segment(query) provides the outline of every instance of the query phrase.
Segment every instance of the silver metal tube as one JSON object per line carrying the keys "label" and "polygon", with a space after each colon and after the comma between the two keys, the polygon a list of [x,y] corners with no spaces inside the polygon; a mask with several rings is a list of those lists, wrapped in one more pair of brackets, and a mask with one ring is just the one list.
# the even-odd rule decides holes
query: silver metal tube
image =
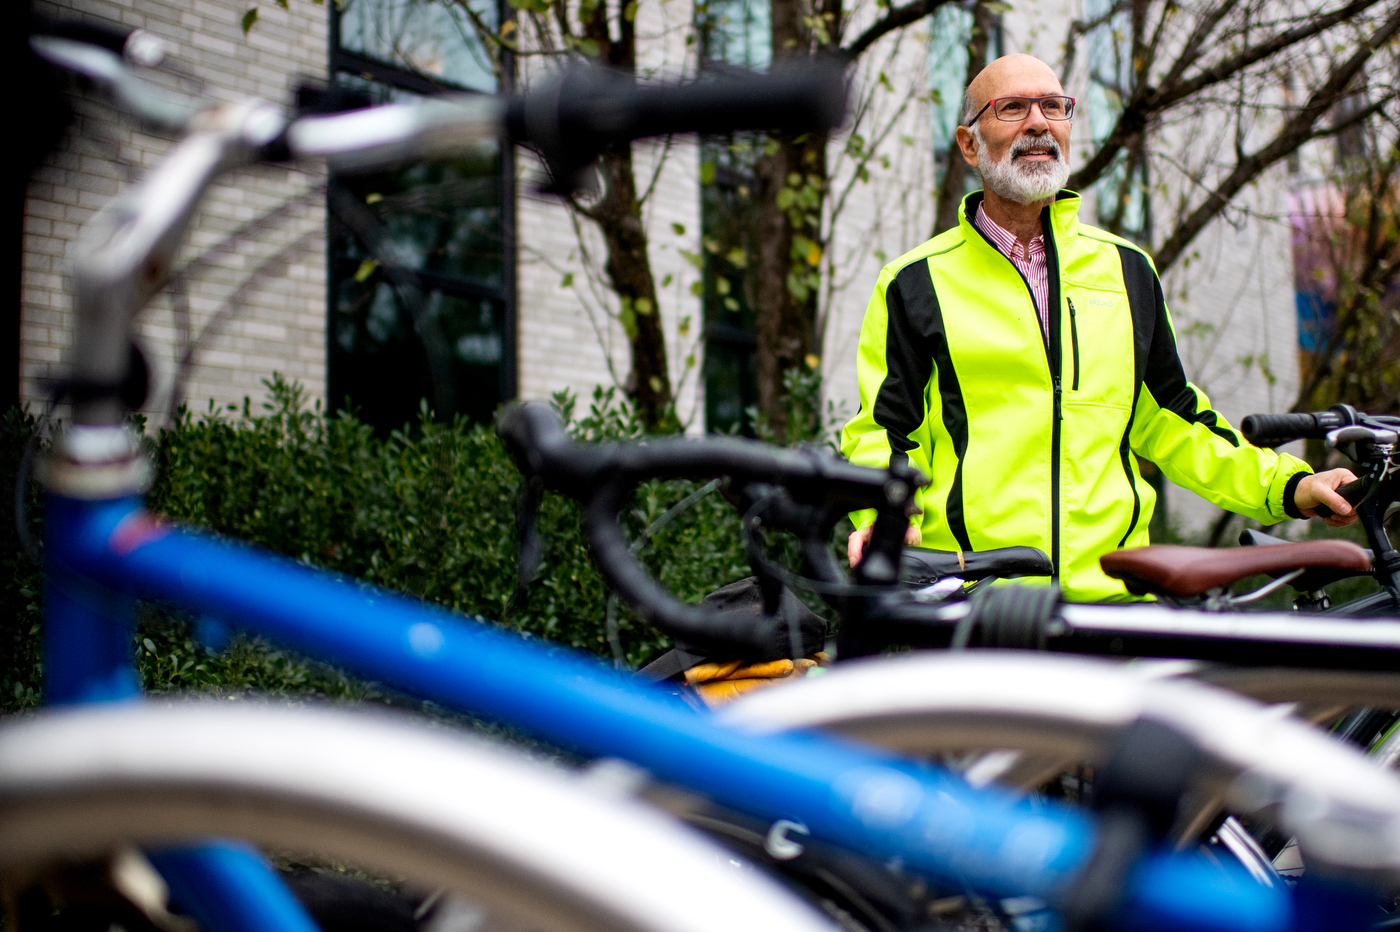
{"label": "silver metal tube", "polygon": [[460,155],[496,142],[502,130],[504,105],[500,98],[488,95],[453,95],[413,103],[393,104],[332,115],[301,118],[288,129],[287,142],[293,154],[300,158],[323,157],[334,171],[365,170],[409,160]]}
{"label": "silver metal tube", "polygon": [[[262,147],[277,137],[285,124],[277,108],[262,101],[252,101],[204,114],[196,123],[196,129],[134,190],[116,200],[90,220],[77,243],[72,271],[76,324],[71,378],[79,389],[114,389],[125,377],[129,360],[130,328],[133,317],[166,282],[202,194],[224,170],[253,161]],[[79,424],[118,424],[123,414],[116,399],[100,391],[94,400],[83,400],[81,390],[75,404],[74,418]]]}
{"label": "silver metal tube", "polygon": [[1077,631],[1108,631],[1154,635],[1201,636],[1300,644],[1312,643],[1343,646],[1400,648],[1400,621],[1374,619],[1360,620],[1300,613],[1248,613],[1208,612],[1141,604],[1124,606],[1079,604],[1064,604],[1058,612],[1064,624]]}

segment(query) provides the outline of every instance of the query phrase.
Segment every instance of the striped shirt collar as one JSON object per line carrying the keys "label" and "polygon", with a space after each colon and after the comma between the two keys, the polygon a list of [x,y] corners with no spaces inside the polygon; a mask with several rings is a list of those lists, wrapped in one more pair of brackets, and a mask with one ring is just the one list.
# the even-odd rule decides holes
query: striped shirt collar
{"label": "striped shirt collar", "polygon": [[976,227],[989,237],[1001,252],[1015,260],[1035,259],[1044,255],[1045,245],[1043,233],[1032,239],[1028,247],[1022,245],[1018,238],[992,220],[985,212],[983,204],[979,201],[974,221]]}
{"label": "striped shirt collar", "polygon": [[974,224],[1011,262],[1023,277],[1030,290],[1030,296],[1043,333],[1048,334],[1049,321],[1047,311],[1049,296],[1049,275],[1044,233],[1036,237],[1025,247],[1014,235],[997,224],[987,216],[980,202],[975,215]]}

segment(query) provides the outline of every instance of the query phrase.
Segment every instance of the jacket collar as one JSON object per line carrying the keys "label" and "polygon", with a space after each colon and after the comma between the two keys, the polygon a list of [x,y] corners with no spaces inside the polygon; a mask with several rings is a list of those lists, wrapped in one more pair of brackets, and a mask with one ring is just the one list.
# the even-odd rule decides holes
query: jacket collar
{"label": "jacket collar", "polygon": [[[1079,210],[1081,199],[1077,193],[1063,189],[1056,195],[1056,199],[1042,211],[1042,221],[1047,210],[1056,244],[1063,244],[1077,237],[1079,228]],[[980,189],[964,197],[959,213],[959,224],[965,240],[990,245],[973,224],[972,220],[985,195]]]}

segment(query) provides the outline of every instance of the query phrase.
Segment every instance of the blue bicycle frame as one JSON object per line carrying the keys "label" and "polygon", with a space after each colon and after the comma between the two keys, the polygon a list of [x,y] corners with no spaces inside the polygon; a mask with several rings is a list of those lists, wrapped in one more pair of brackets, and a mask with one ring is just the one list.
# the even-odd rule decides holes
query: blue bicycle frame
{"label": "blue bicycle frame", "polygon": [[[1096,842],[1092,820],[1082,811],[1019,801],[997,791],[975,790],[952,775],[818,734],[751,736],[726,728],[655,688],[636,686],[613,671],[562,650],[537,646],[476,621],[241,546],[162,524],[145,512],[138,497],[83,501],[50,493],[47,512],[46,665],[50,703],[122,701],[139,693],[131,662],[134,598],[167,599],[450,707],[518,725],[559,744],[632,761],[664,780],[692,788],[736,810],[767,820],[790,819],[807,825],[814,836],[881,859],[898,857],[913,868],[999,896],[1031,895],[1056,903],[1085,866]],[[1133,871],[1121,911],[1132,927],[1213,930],[1280,930],[1294,928],[1288,895],[1225,875],[1196,858],[1162,854],[1147,859]],[[252,855],[219,847],[204,855],[167,853],[153,859],[207,930],[315,928],[284,892],[278,893]],[[227,896],[229,884],[242,884],[242,900]]]}
{"label": "blue bicycle frame", "polygon": [[[75,267],[74,384],[93,394],[75,406],[75,421],[89,431],[82,456],[48,476],[45,607],[47,699],[56,704],[123,701],[139,694],[131,662],[134,599],[162,598],[453,708],[498,719],[590,754],[625,758],[667,781],[704,793],[726,807],[766,820],[786,819],[806,824],[814,837],[997,896],[1027,895],[1062,904],[1097,850],[1094,822],[1083,810],[1022,801],[996,790],[974,790],[953,774],[817,734],[749,735],[723,727],[673,698],[565,651],[531,644],[482,623],[240,546],[161,524],[144,511],[133,482],[110,458],[123,413],[114,391],[129,363],[127,327],[172,265],[185,228],[204,188],[227,167],[257,161],[280,125],[275,114],[251,103],[221,108],[175,149],[122,211],[103,212]],[[1230,874],[1197,858],[1160,852],[1143,858],[1129,873],[1117,915],[1122,928],[1262,932],[1365,928],[1369,923],[1342,919],[1343,909]],[[221,843],[151,854],[178,901],[209,932],[312,932],[316,926],[253,851]],[[392,155],[427,154],[425,139],[459,146],[469,136],[495,140],[501,117],[481,103],[394,111],[382,122],[371,112],[303,121],[287,136],[294,154],[326,156],[376,147]]]}

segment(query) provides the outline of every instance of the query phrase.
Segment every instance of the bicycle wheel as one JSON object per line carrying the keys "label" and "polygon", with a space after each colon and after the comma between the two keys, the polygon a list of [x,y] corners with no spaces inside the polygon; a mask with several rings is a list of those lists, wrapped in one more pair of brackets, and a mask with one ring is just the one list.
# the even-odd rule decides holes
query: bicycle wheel
{"label": "bicycle wheel", "polygon": [[[97,855],[128,844],[156,847],[213,836],[238,838],[267,848],[317,852],[432,889],[444,888],[483,908],[494,926],[570,932],[712,932],[714,915],[740,928],[832,932],[829,924],[800,900],[757,872],[738,870],[731,854],[597,780],[573,777],[450,733],[360,713],[182,703],[48,712],[0,726],[0,872],[12,876],[63,859]],[[694,909],[696,895],[704,896],[705,910]]]}
{"label": "bicycle wheel", "polygon": [[1190,674],[1194,678],[1267,703],[1297,702],[1296,715],[1316,724],[1332,721],[1350,709],[1361,706],[1400,710],[1400,674],[1383,672],[1286,668],[1206,667]]}
{"label": "bicycle wheel", "polygon": [[1238,695],[1193,681],[1146,678],[1121,664],[1070,657],[996,650],[906,656],[848,663],[823,676],[743,697],[722,711],[721,720],[759,733],[797,728],[824,728],[906,753],[924,756],[971,749],[1003,752],[982,755],[967,776],[975,782],[1000,782],[1030,788],[1077,764],[1100,760],[1120,731],[1142,717],[1166,724],[1190,738],[1202,754],[1191,796],[1175,829],[1179,843],[1193,843],[1218,820],[1222,807],[1242,814],[1268,810],[1297,838],[1304,856],[1342,869],[1374,871],[1400,881],[1400,819],[1400,780],[1368,759],[1304,723]]}

